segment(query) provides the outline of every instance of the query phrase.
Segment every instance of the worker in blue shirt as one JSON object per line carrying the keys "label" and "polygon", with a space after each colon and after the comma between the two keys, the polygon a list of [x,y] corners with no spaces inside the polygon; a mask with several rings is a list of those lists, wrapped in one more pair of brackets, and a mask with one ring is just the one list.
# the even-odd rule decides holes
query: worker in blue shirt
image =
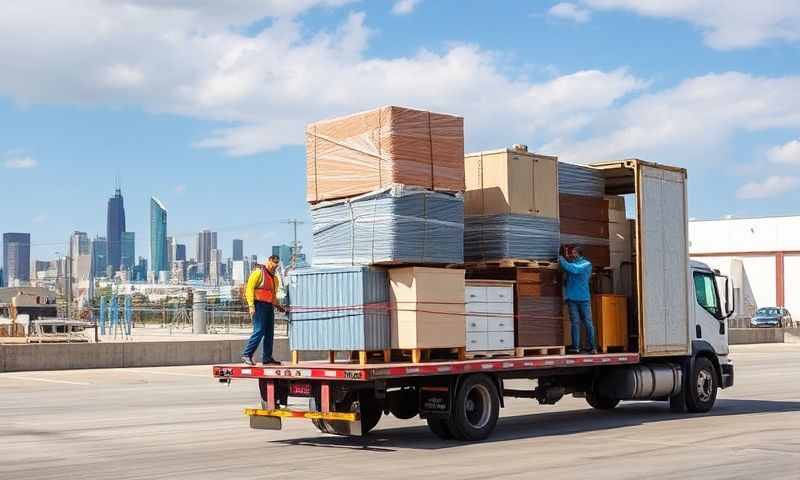
{"label": "worker in blue shirt", "polygon": [[589,344],[588,353],[593,354],[597,353],[590,301],[591,297],[589,287],[589,282],[592,270],[592,264],[583,256],[579,247],[565,247],[566,258],[559,256],[559,266],[564,270],[566,278],[565,283],[565,298],[568,309],[571,327],[571,337],[572,345],[567,349],[568,353],[575,354],[580,353],[581,340],[580,335],[581,323],[586,330]]}

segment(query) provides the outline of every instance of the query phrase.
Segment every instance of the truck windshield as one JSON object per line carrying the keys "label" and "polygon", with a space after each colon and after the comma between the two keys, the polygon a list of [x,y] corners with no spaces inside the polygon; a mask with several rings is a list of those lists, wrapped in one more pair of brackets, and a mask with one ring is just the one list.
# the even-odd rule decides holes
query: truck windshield
{"label": "truck windshield", "polygon": [[710,273],[696,272],[693,274],[697,303],[717,318],[721,318],[721,312],[718,298],[716,290],[716,285],[714,276]]}

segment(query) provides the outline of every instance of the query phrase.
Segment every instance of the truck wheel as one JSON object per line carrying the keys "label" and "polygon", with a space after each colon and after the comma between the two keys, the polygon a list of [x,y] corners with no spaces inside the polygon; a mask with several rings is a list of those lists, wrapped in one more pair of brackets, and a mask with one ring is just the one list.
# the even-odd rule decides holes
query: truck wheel
{"label": "truck wheel", "polygon": [[718,388],[716,371],[711,361],[704,357],[696,357],[693,369],[688,379],[686,386],[686,405],[689,412],[702,413],[708,412],[714,406]]}
{"label": "truck wheel", "polygon": [[462,382],[459,388],[452,407],[448,427],[455,439],[467,441],[477,441],[486,439],[494,430],[499,416],[500,398],[494,383],[489,377],[483,374],[470,375]]}
{"label": "truck wheel", "polygon": [[427,423],[430,430],[438,437],[443,440],[449,440],[453,438],[453,435],[449,428],[447,419],[437,418],[427,418]]}
{"label": "truck wheel", "polygon": [[586,400],[589,405],[595,409],[602,410],[609,410],[613,409],[618,405],[620,400],[612,398],[602,396],[595,392],[587,392],[586,396]]}

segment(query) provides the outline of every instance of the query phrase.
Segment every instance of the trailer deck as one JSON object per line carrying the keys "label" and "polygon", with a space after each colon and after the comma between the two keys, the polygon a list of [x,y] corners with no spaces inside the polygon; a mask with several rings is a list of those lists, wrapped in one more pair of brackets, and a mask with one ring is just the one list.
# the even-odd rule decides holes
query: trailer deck
{"label": "trailer deck", "polygon": [[457,374],[481,372],[507,372],[559,368],[611,365],[634,364],[639,362],[639,355],[634,353],[610,353],[590,355],[558,355],[465,360],[448,360],[417,363],[406,362],[363,364],[345,362],[307,361],[296,364],[285,363],[273,366],[248,366],[240,364],[217,365],[213,367],[213,376],[223,380],[236,378],[293,379],[314,379],[336,381],[361,381],[384,380],[398,378]]}

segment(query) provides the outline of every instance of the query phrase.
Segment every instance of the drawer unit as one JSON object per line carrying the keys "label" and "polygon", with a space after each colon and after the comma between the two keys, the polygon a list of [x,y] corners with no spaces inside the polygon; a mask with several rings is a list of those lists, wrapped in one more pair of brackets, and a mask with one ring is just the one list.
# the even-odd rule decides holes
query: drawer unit
{"label": "drawer unit", "polygon": [[486,324],[484,325],[486,326],[485,331],[492,332],[514,332],[514,321],[513,317],[509,316],[504,318],[502,317],[490,317],[485,320]]}
{"label": "drawer unit", "polygon": [[466,335],[466,347],[467,351],[483,351],[488,350],[488,332],[468,332]]}
{"label": "drawer unit", "polygon": [[466,320],[466,332],[484,332],[488,331],[487,324],[489,319],[485,316],[467,315]]}
{"label": "drawer unit", "polygon": [[466,282],[465,299],[467,342],[467,351],[473,351],[507,350],[514,347],[514,281],[505,281],[470,280]]}
{"label": "drawer unit", "polygon": [[504,332],[487,332],[487,350],[505,350],[514,348],[514,331],[508,331]]}

